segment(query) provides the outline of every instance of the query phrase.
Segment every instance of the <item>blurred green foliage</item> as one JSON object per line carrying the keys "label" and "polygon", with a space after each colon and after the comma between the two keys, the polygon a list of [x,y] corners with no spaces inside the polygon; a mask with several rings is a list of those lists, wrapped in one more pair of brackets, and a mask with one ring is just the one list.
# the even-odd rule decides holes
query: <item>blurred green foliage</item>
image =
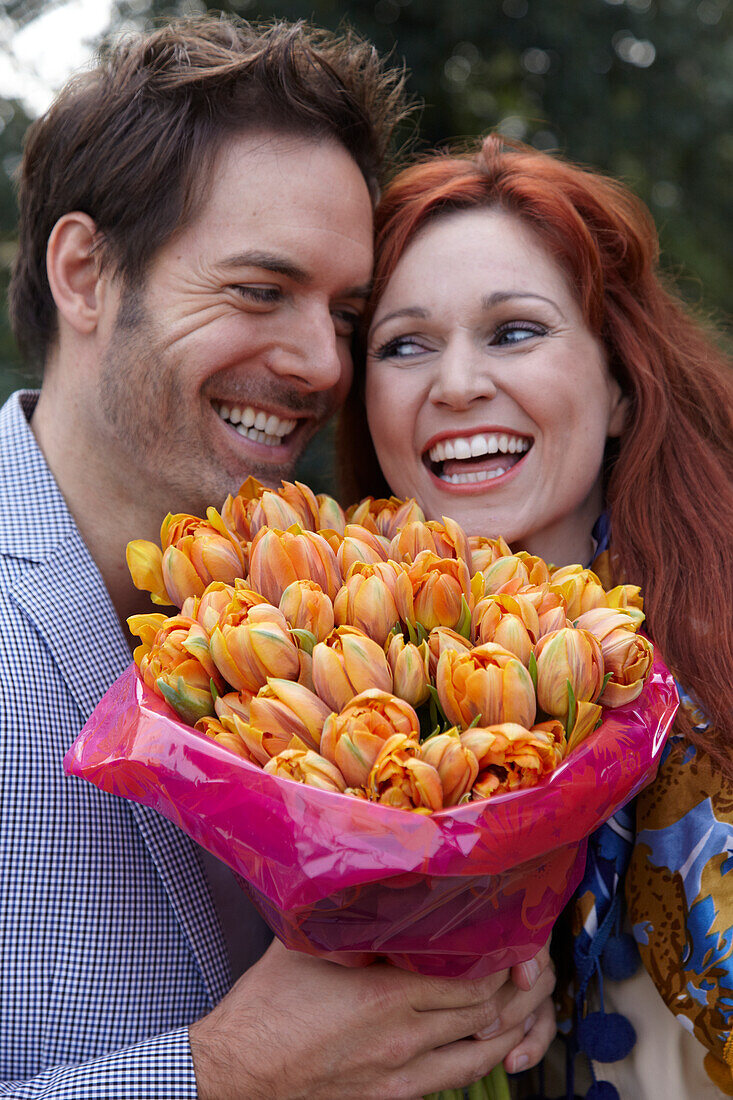
{"label": "blurred green foliage", "polygon": [[[543,149],[553,149],[624,179],[650,207],[659,227],[663,261],[688,301],[724,325],[730,314],[733,279],[733,223],[730,217],[733,173],[733,3],[729,0],[397,0],[353,0],[347,5],[330,0],[230,0],[217,6],[249,18],[305,18],[334,29],[345,19],[398,61],[404,58],[411,72],[410,88],[425,104],[420,121],[420,148],[474,136],[493,128]],[[11,180],[27,119],[20,104],[0,101],[0,275],[4,282],[13,239],[14,210]],[[204,9],[193,0],[178,4],[157,0],[116,0],[111,21],[112,32],[149,26],[166,16]],[[4,319],[0,325],[0,399],[19,384],[17,357]],[[16,0],[0,4],[8,20],[20,25],[45,7],[36,0]],[[319,480],[324,454],[316,450],[303,469],[312,482]]]}

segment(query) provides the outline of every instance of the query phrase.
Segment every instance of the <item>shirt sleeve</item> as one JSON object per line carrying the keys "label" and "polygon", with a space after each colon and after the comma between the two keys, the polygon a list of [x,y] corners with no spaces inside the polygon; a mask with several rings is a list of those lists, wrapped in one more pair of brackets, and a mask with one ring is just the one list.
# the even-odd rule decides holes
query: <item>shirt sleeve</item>
{"label": "shirt sleeve", "polygon": [[197,1091],[187,1026],[164,1035],[158,1036],[78,1065],[64,1065],[49,1068],[27,1080],[0,1082],[0,1096],[8,1096],[16,1100],[196,1100]]}
{"label": "shirt sleeve", "polygon": [[678,736],[671,741],[655,782],[639,796],[637,803],[636,838],[626,879],[626,898],[629,916],[644,964],[666,1004],[683,1028],[692,1033],[710,1051],[705,1063],[707,1071],[728,1096],[733,1093],[733,874],[733,784],[704,752]]}

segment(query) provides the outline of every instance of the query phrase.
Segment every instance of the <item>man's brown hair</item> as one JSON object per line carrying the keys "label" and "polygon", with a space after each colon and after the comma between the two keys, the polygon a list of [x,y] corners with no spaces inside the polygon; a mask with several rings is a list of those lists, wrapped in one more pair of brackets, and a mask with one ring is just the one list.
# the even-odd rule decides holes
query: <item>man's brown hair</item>
{"label": "man's brown hair", "polygon": [[68,83],[46,114],[29,127],[19,179],[19,246],[9,294],[11,322],[21,351],[29,361],[42,366],[57,331],[57,316],[46,273],[46,246],[55,222],[73,209],[87,213],[96,223],[98,257],[129,285],[142,278],[154,252],[191,218],[204,194],[216,155],[226,137],[259,128],[338,140],[353,157],[376,199],[392,135],[406,110],[404,70],[387,68],[372,45],[348,29],[339,35],[298,23],[251,24],[233,17],[201,16],[174,21],[148,35],[127,37],[101,54],[98,66]]}

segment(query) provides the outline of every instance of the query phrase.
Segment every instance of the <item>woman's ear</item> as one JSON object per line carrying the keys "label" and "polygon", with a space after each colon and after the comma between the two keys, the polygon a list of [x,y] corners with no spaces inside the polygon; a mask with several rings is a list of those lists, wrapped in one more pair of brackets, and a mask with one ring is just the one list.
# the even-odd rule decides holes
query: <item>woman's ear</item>
{"label": "woman's ear", "polygon": [[607,437],[612,438],[619,437],[623,432],[626,423],[630,402],[629,398],[623,392],[617,382],[613,379],[612,383],[611,400],[611,408],[607,433]]}
{"label": "woman's ear", "polygon": [[50,288],[59,314],[73,329],[82,334],[92,333],[96,327],[100,308],[100,280],[99,261],[94,249],[97,232],[95,222],[83,212],[71,212],[62,216],[53,227],[47,246],[47,271]]}

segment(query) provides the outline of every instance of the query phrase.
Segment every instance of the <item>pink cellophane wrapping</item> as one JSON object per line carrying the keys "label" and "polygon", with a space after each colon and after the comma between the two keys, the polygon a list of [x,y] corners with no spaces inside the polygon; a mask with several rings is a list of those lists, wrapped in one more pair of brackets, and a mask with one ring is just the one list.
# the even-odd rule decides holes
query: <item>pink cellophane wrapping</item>
{"label": "pink cellophane wrapping", "polygon": [[673,679],[658,658],[641,696],[632,704],[607,712],[604,723],[539,786],[427,815],[409,813],[271,776],[179,721],[167,705],[144,685],[132,665],[106,693],[64,760],[65,770],[109,792],[154,807],[246,880],[248,892],[278,937],[289,947],[357,966],[382,957],[400,967],[433,975],[479,977],[530,958],[543,943],[583,875],[588,835],[653,779],[678,703]]}

